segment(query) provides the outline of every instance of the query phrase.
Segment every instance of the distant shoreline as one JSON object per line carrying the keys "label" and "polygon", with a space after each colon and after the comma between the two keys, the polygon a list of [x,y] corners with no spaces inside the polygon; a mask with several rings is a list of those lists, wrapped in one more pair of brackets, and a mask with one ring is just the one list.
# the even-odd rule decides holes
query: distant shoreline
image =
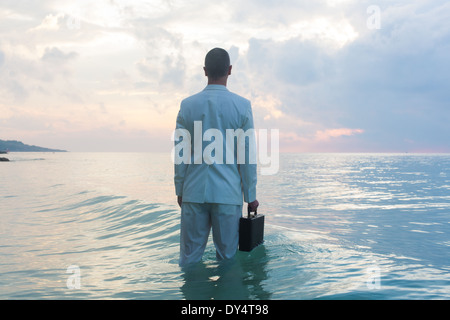
{"label": "distant shoreline", "polygon": [[5,152],[59,152],[69,152],[65,150],[47,148],[33,145],[29,145],[22,143],[24,142],[13,140],[0,140],[0,151]]}

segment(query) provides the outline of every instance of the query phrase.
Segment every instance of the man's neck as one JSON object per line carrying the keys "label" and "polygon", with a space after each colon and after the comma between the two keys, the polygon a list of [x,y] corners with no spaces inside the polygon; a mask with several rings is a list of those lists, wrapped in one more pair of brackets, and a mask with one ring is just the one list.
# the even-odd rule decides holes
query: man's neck
{"label": "man's neck", "polygon": [[216,79],[212,79],[208,78],[208,85],[220,85],[227,86],[227,78],[229,77],[224,77],[222,78]]}

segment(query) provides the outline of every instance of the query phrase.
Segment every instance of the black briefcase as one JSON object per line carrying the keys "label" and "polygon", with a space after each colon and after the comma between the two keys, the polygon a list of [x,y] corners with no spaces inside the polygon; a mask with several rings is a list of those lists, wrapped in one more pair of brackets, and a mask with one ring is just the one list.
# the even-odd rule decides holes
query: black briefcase
{"label": "black briefcase", "polygon": [[264,215],[258,215],[255,209],[254,215],[251,215],[250,208],[248,208],[248,217],[240,217],[239,234],[239,250],[248,252],[255,248],[263,242],[264,234]]}

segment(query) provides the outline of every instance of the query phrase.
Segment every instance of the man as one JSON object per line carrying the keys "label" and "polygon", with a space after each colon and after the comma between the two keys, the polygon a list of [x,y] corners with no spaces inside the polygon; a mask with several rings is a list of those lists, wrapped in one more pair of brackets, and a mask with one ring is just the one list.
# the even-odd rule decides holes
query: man
{"label": "man", "polygon": [[[242,208],[243,200],[247,202],[250,210],[255,211],[259,204],[256,198],[256,163],[245,162],[238,160],[237,142],[234,146],[231,164],[229,154],[215,150],[215,155],[222,155],[223,159],[217,159],[213,162],[203,158],[208,139],[203,134],[212,129],[226,137],[227,131],[240,129],[245,132],[252,132],[254,126],[251,105],[249,101],[227,90],[227,81],[232,69],[228,53],[224,49],[216,48],[206,54],[204,71],[209,83],[203,91],[185,99],[181,103],[176,126],[177,130],[186,130],[191,138],[191,153],[189,161],[175,165],[175,187],[181,211],[180,259],[178,263],[182,266],[200,261],[206,246],[211,227],[218,260],[229,259],[233,257],[237,251],[239,234],[239,220],[242,215]],[[246,143],[246,152],[248,157],[250,144]],[[230,140],[225,145],[229,146]]]}

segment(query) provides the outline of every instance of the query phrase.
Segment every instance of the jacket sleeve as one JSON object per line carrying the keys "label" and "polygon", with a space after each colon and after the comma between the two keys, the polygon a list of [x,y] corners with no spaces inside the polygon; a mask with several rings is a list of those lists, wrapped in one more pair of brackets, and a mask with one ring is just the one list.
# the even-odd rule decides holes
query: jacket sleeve
{"label": "jacket sleeve", "polygon": [[247,110],[242,128],[245,133],[250,132],[249,138],[245,142],[245,149],[246,155],[244,164],[239,164],[239,170],[241,178],[242,189],[244,197],[244,202],[250,203],[256,200],[257,169],[256,144],[256,139],[254,130],[254,126],[252,110],[250,103]]}
{"label": "jacket sleeve", "polygon": [[[178,196],[182,196],[183,194],[183,187],[185,178],[185,174],[187,169],[188,164],[183,162],[178,164],[174,161],[174,180],[176,195]],[[177,117],[176,124],[176,130],[185,129],[185,126],[181,108],[180,109],[180,110]],[[176,145],[178,141],[175,140],[174,145]]]}

